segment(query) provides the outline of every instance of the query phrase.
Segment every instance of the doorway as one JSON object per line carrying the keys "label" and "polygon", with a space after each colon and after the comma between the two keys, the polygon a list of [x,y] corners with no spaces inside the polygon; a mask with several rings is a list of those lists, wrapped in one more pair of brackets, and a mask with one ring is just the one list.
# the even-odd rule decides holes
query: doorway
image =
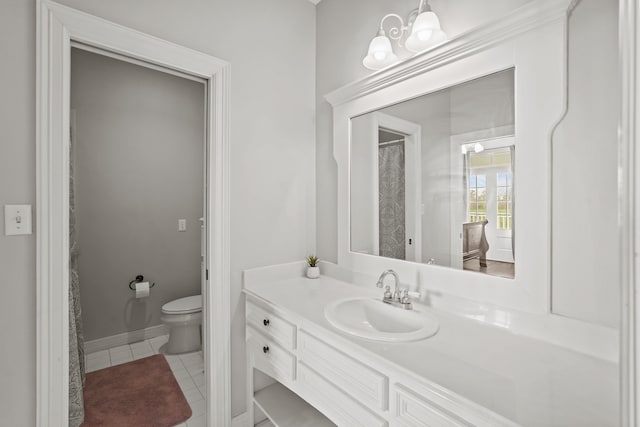
{"label": "doorway", "polygon": [[[83,417],[85,425],[104,424],[161,424],[157,420],[171,420],[176,424],[186,421],[203,424],[205,398],[203,353],[201,349],[200,324],[207,307],[202,305],[205,272],[206,246],[200,243],[206,234],[205,175],[205,113],[206,81],[158,67],[149,66],[75,43],[71,49],[70,214],[70,318],[75,327],[70,329],[70,426],[76,425]],[[188,319],[192,339],[181,343],[181,333],[171,319]],[[192,304],[169,312],[165,309],[179,302]],[[128,372],[126,381],[110,381],[122,372]],[[141,387],[147,387],[158,392],[131,393]],[[117,414],[104,410],[106,406],[122,408]],[[126,412],[132,405],[136,407],[135,414]],[[149,378],[153,370],[162,373]],[[77,342],[78,352],[72,351]]]}
{"label": "doorway", "polygon": [[47,0],[39,0],[37,17],[37,152],[37,305],[37,426],[68,425],[69,387],[69,201],[70,57],[72,45],[77,43],[148,64],[206,80],[206,156],[206,234],[205,285],[203,291],[204,316],[203,321],[205,388],[208,398],[205,402],[206,424],[210,426],[227,426],[231,423],[229,366],[230,356],[229,250],[228,89],[228,63],[216,58],[106,21]]}

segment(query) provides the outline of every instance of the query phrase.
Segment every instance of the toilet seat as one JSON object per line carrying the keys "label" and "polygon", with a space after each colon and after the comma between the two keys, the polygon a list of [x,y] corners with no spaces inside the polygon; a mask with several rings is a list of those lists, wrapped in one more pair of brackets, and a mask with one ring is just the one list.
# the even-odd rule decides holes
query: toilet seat
{"label": "toilet seat", "polygon": [[196,313],[202,311],[202,299],[201,295],[195,295],[174,300],[167,303],[162,306],[162,314],[171,314],[175,315],[180,314],[185,314]]}

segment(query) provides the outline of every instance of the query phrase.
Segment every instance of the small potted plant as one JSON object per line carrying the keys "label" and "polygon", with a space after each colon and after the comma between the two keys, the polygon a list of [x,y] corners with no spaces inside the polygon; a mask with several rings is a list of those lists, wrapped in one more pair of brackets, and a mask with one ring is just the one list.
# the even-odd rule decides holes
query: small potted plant
{"label": "small potted plant", "polygon": [[317,265],[319,261],[318,257],[314,255],[309,255],[306,259],[308,266],[306,273],[307,277],[310,278],[314,279],[319,278],[320,274],[320,270],[318,266]]}

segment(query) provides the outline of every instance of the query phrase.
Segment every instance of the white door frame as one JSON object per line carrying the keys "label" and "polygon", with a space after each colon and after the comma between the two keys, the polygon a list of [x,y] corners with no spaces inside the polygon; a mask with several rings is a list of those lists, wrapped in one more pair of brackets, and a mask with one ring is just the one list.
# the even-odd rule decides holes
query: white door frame
{"label": "white door frame", "polygon": [[640,6],[636,0],[619,0],[619,34],[621,113],[619,125],[618,164],[618,184],[619,230],[621,255],[620,259],[621,275],[621,321],[620,342],[621,424],[626,427],[634,427],[640,424],[640,368],[640,295],[637,276],[640,271],[640,257],[638,253],[640,246],[640,175],[638,168],[640,161],[640,150],[637,143],[640,129],[640,68],[638,50],[640,46]]}
{"label": "white door frame", "polygon": [[70,51],[72,43],[80,43],[204,79],[207,83],[206,139],[208,168],[206,189],[207,257],[206,261],[209,277],[203,296],[207,425],[214,427],[228,427],[231,423],[230,376],[229,188],[228,107],[228,62],[148,35],[47,0],[37,0],[36,149],[37,293],[37,427],[66,427],[68,423],[68,333],[69,191]]}
{"label": "white door frame", "polygon": [[[378,147],[378,133],[380,128],[391,130],[405,135],[405,175],[413,175],[413,180],[407,186],[405,177],[405,214],[406,218],[405,226],[413,237],[412,248],[409,248],[408,242],[405,238],[406,257],[407,261],[422,262],[422,220],[421,211],[422,189],[421,182],[422,178],[421,163],[422,125],[388,114],[377,111],[370,114],[371,120],[371,134],[375,136],[376,147]],[[373,199],[374,205],[373,209],[374,217],[372,233],[374,245],[374,255],[379,255],[379,200],[377,196]],[[372,178],[373,194],[379,194],[379,157],[376,149],[373,157]]]}
{"label": "white door frame", "polygon": [[[462,188],[462,183],[464,172],[462,169],[463,165],[462,158],[462,146],[481,142],[485,149],[503,148],[516,145],[513,126],[510,125],[494,129],[504,136],[490,136],[491,132],[481,131],[455,135],[450,136],[450,151],[451,191],[457,188]],[[460,213],[452,209],[451,212],[451,240],[452,244],[451,253],[451,266],[457,268],[463,269],[462,255],[462,222],[467,221],[466,216],[468,212],[464,212],[462,217],[463,221],[461,222]],[[512,259],[506,262],[514,262]],[[465,199],[467,196],[465,189]]]}

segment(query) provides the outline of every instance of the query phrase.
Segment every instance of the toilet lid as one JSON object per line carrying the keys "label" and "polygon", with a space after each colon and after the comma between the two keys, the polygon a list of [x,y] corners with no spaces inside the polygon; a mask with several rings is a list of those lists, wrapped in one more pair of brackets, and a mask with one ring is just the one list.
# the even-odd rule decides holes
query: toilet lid
{"label": "toilet lid", "polygon": [[202,310],[202,299],[201,295],[195,295],[174,300],[167,303],[162,306],[162,312],[169,314],[185,314],[194,313],[198,312]]}

